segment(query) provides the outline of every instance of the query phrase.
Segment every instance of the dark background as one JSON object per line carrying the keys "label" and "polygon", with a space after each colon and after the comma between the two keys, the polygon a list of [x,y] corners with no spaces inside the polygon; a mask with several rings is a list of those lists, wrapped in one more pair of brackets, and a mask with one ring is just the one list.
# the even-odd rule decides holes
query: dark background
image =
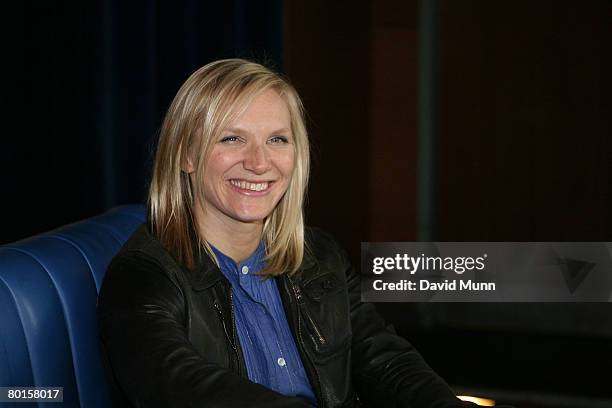
{"label": "dark background", "polygon": [[[307,208],[308,223],[321,226],[335,234],[357,261],[360,241],[413,241],[420,238],[418,151],[419,95],[419,8],[416,0],[338,1],[136,1],[107,0],[94,2],[34,2],[4,15],[19,27],[2,34],[7,65],[13,72],[5,77],[5,126],[0,145],[0,170],[4,180],[0,243],[10,242],[100,213],[116,205],[144,202],[154,146],[164,113],[181,83],[197,68],[215,59],[238,56],[260,60],[287,74],[305,100],[313,149],[313,168]],[[437,16],[436,121],[437,133],[431,206],[436,227],[430,238],[440,241],[612,241],[611,55],[612,2],[606,1],[505,1],[440,1]],[[380,311],[423,353],[430,364],[459,390],[492,396],[526,407],[612,406],[609,364],[612,360],[612,309],[609,304],[380,304]]]}

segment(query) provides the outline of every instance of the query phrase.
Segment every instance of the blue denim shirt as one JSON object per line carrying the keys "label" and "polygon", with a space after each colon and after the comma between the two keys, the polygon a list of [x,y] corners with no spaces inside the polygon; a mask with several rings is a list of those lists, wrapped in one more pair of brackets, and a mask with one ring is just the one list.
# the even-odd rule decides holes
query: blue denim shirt
{"label": "blue denim shirt", "polygon": [[218,259],[221,271],[231,284],[237,333],[244,356],[249,380],[285,395],[301,397],[312,405],[317,406],[315,395],[305,371],[293,336],[289,327],[275,279],[265,279],[255,274],[265,267],[265,247],[262,241],[255,252],[247,259],[239,264],[215,248],[211,246]]}

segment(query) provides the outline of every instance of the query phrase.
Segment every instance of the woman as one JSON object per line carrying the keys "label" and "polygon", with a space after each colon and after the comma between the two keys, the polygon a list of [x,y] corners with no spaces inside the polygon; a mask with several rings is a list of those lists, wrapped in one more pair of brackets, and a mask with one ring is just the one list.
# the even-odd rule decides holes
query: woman
{"label": "woman", "polygon": [[110,265],[99,296],[98,315],[101,344],[116,406],[205,407],[301,407],[406,406],[415,407],[462,406],[446,384],[432,372],[412,346],[389,330],[371,305],[360,303],[359,279],[337,242],[319,230],[304,228],[302,209],[309,171],[309,149],[300,100],[295,90],[282,78],[261,65],[238,59],[216,61],[196,71],[182,86],[169,109],[162,127],[149,194],[149,221],[135,232]]}

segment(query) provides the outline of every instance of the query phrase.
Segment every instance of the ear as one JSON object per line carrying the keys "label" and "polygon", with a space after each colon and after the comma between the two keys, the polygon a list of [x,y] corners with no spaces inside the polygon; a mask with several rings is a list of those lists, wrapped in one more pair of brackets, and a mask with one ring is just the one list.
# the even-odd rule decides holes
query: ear
{"label": "ear", "polygon": [[181,170],[188,174],[192,174],[195,170],[195,166],[191,155],[189,154],[183,161],[181,165]]}
{"label": "ear", "polygon": [[181,170],[188,174],[190,174],[194,172],[196,168],[195,164],[196,166],[195,160],[192,159],[196,156],[194,156],[193,151],[193,147],[189,147],[185,153],[184,151],[185,154],[181,160]]}

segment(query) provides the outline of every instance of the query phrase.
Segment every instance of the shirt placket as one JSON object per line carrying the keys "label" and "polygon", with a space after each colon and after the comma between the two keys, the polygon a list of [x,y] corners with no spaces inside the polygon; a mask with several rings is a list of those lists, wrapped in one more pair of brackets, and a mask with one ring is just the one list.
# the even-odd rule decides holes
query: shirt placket
{"label": "shirt placket", "polygon": [[[258,305],[264,318],[266,319],[270,327],[273,331],[278,356],[275,362],[273,362],[274,372],[279,374],[279,383],[283,379],[287,379],[292,391],[297,391],[288,365],[287,356],[279,340],[280,336],[280,330],[278,326],[278,322],[273,318],[273,314],[263,300],[261,293],[262,289],[269,292],[271,284],[267,283],[260,285],[253,285],[253,279],[258,279],[250,273],[254,267],[256,260],[252,265],[247,262],[238,265],[237,269],[241,288],[242,288],[254,303]],[[247,329],[247,335],[250,335]],[[256,295],[255,291],[259,291]],[[267,296],[269,299],[271,296]]]}

